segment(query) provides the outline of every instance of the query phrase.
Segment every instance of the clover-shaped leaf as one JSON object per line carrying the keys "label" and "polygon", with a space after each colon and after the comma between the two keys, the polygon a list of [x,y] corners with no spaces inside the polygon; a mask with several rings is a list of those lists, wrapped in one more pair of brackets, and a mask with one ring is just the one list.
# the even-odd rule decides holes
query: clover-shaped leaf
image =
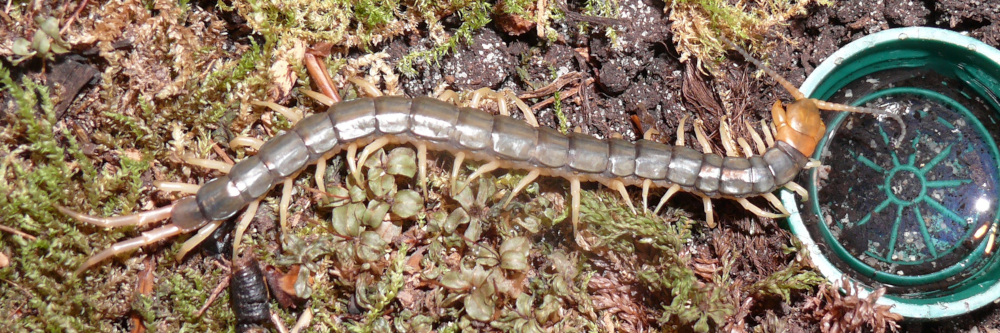
{"label": "clover-shaped leaf", "polygon": [[525,237],[517,237],[506,240],[502,243],[500,249],[500,266],[505,269],[522,271],[527,269],[528,267],[527,259],[531,246],[529,239]]}

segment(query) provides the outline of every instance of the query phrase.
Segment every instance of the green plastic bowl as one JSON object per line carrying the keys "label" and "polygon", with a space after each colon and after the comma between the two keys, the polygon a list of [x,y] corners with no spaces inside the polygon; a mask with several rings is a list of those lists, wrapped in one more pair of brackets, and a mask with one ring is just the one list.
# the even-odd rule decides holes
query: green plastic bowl
{"label": "green plastic bowl", "polygon": [[877,302],[894,306],[893,311],[909,318],[933,319],[960,315],[987,305],[1000,297],[1000,247],[995,243],[1000,212],[1000,131],[1000,51],[977,40],[951,31],[933,28],[915,27],[886,30],[854,41],[831,55],[807,79],[800,90],[814,98],[901,112],[907,129],[895,121],[862,114],[826,113],[828,131],[813,157],[830,167],[801,173],[798,181],[807,188],[811,197],[804,202],[788,191],[782,192],[782,200],[791,213],[789,227],[804,245],[820,272],[837,285],[844,278],[862,287],[862,296],[884,287],[888,292]]}

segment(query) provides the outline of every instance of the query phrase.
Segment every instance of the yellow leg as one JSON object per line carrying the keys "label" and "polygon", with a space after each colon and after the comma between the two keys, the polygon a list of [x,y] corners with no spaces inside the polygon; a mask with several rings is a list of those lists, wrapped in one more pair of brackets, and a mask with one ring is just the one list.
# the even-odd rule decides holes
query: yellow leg
{"label": "yellow leg", "polygon": [[200,189],[200,185],[176,182],[154,181],[153,184],[158,190],[166,192],[176,192],[190,194],[196,194],[199,189]]}
{"label": "yellow leg", "polygon": [[224,221],[212,221],[204,226],[193,236],[186,241],[184,243],[175,257],[176,261],[181,261],[186,255],[190,251],[200,244],[216,230]]}
{"label": "yellow leg", "polygon": [[300,92],[312,98],[318,102],[322,104],[327,106],[331,106],[337,102],[329,97],[321,93],[307,89],[301,89],[300,87]]}
{"label": "yellow leg", "polygon": [[745,209],[759,216],[770,218],[778,218],[783,217],[788,215],[783,215],[767,212],[751,203],[745,198],[736,199]]}
{"label": "yellow leg", "polygon": [[636,211],[632,202],[628,194],[626,186],[622,182],[618,180],[614,180],[609,187],[614,190],[618,191],[622,198],[630,208],[633,214],[636,214]]}
{"label": "yellow leg", "polygon": [[358,170],[358,164],[356,159],[357,151],[358,147],[356,143],[351,143],[353,144],[348,145],[346,152],[346,160],[348,165],[349,173],[354,176],[359,186],[361,182],[360,176],[360,172]]}
{"label": "yellow leg", "polygon": [[756,146],[758,153],[763,154],[767,147],[761,137],[757,132],[749,121],[745,121],[744,124],[745,128],[749,131],[750,135]]}
{"label": "yellow leg", "polygon": [[288,230],[287,222],[288,218],[288,210],[290,202],[292,192],[294,184],[294,176],[288,178],[284,180],[283,185],[282,192],[282,196],[279,203],[279,218],[282,234],[286,234]]}
{"label": "yellow leg", "polygon": [[244,137],[240,136],[242,137],[237,137],[230,141],[230,147],[234,149],[243,147],[247,147],[252,148],[259,151],[260,147],[264,144],[264,141],[254,138],[248,137]]}
{"label": "yellow leg", "polygon": [[712,154],[713,152],[711,145],[707,139],[707,135],[705,134],[704,125],[701,119],[696,119],[694,123],[694,130],[697,140],[702,147],[704,154]]}
{"label": "yellow leg", "polygon": [[[464,152],[457,152],[455,155],[452,172],[450,177],[451,189],[453,190],[457,189],[457,177],[461,167],[462,163],[464,162],[465,156]],[[457,196],[457,192],[452,194]]]}
{"label": "yellow leg", "polygon": [[458,191],[455,193],[461,193],[462,190],[476,179],[482,175],[486,173],[491,172],[499,168],[500,163],[496,161],[491,161],[491,162],[484,164],[477,169],[468,177],[464,186]]}
{"label": "yellow leg", "polygon": [[369,96],[374,97],[379,97],[383,95],[380,90],[371,83],[365,80],[356,77],[352,77],[347,80],[353,83],[363,92]]}
{"label": "yellow leg", "polygon": [[389,143],[389,138],[385,137],[382,137],[375,140],[366,146],[362,151],[358,157],[356,164],[358,168],[353,171],[354,173],[353,175],[359,184],[361,182],[360,171],[359,167],[364,165],[369,156]]}
{"label": "yellow leg", "polygon": [[685,146],[685,123],[689,115],[684,115],[681,119],[678,125],[677,132],[677,136],[676,145],[679,146]]}
{"label": "yellow leg", "polygon": [[737,144],[732,137],[730,128],[727,117],[724,116],[720,122],[720,134],[723,146],[726,152],[726,155],[732,157],[739,156],[738,148]]}
{"label": "yellow leg", "polygon": [[771,131],[775,131],[773,126],[769,125],[766,121],[762,120],[761,121],[761,125],[768,148],[769,147],[776,145],[775,144],[774,138]]}
{"label": "yellow leg", "polygon": [[790,215],[790,214],[786,208],[778,198],[772,193],[767,193],[762,195],[765,199],[769,202],[777,209],[783,214],[786,216]]}
{"label": "yellow leg", "polygon": [[504,95],[512,100],[515,104],[522,112],[525,118],[526,122],[534,127],[539,127],[539,124],[531,108],[522,101],[515,95],[509,90],[505,90]]}
{"label": "yellow leg", "polygon": [[292,124],[296,123],[304,117],[300,113],[293,109],[286,107],[270,102],[255,101],[250,104],[261,106],[264,106],[269,108],[285,117]]}
{"label": "yellow leg", "polygon": [[261,201],[260,199],[254,201],[248,206],[237,225],[235,231],[232,248],[233,252],[233,260],[240,254],[240,246],[243,235],[255,215]]}
{"label": "yellow leg", "polygon": [[804,202],[808,200],[809,196],[808,191],[800,185],[794,182],[790,182],[786,184],[785,183],[784,187],[795,192],[800,196],[802,197],[802,201]]}
{"label": "yellow leg", "polygon": [[704,209],[706,214],[706,222],[710,228],[715,228],[714,214],[711,200],[708,196],[703,196]]}
{"label": "yellow leg", "polygon": [[574,233],[575,234],[579,235],[578,230],[578,226],[580,219],[580,207],[581,185],[579,178],[571,178],[570,181],[571,185],[571,189],[570,193],[571,197],[571,221],[573,225]]}
{"label": "yellow leg", "polygon": [[232,166],[233,165],[220,161],[199,158],[189,155],[185,155],[181,157],[183,161],[187,164],[213,170],[216,170],[228,174]]}
{"label": "yellow leg", "polygon": [[652,184],[652,181],[648,179],[645,179],[642,184],[642,199],[643,211],[645,212],[649,212],[648,207],[648,196],[649,190]]}
{"label": "yellow leg", "polygon": [[680,185],[674,184],[668,189],[664,196],[663,196],[654,210],[653,215],[657,215],[660,210],[669,199],[676,193],[680,190]]}
{"label": "yellow leg", "polygon": [[506,209],[511,200],[522,190],[529,184],[539,177],[540,171],[537,169],[533,169],[515,186],[508,197],[504,201],[502,208]]}
{"label": "yellow leg", "polygon": [[317,189],[321,192],[326,192],[325,187],[325,182],[324,178],[326,167],[326,159],[320,159],[316,165],[316,169],[315,180],[317,185]]}
{"label": "yellow leg", "polygon": [[423,190],[423,194],[426,198],[427,194],[427,167],[428,161],[427,154],[427,145],[422,143],[416,145],[417,149],[418,171],[418,181],[419,185]]}

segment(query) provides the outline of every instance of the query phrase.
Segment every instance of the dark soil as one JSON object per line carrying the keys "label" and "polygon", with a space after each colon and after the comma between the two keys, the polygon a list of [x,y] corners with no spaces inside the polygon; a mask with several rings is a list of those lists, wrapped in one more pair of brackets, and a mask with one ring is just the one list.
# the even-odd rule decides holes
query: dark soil
{"label": "dark soil", "polygon": [[[618,132],[631,141],[641,137],[640,129],[655,128],[669,135],[661,136],[661,141],[672,141],[678,121],[683,115],[693,113],[704,119],[710,132],[715,132],[720,116],[726,113],[711,87],[716,84],[728,87],[737,97],[729,114],[747,115],[750,120],[769,119],[770,104],[779,99],[788,101],[790,97],[772,80],[748,77],[753,69],[737,54],[731,53],[726,69],[730,76],[723,78],[705,77],[692,65],[679,62],[662,2],[649,0],[627,0],[620,3],[622,10],[621,19],[612,23],[619,29],[624,47],[620,52],[612,50],[606,37],[600,34],[580,35],[569,29],[560,29],[566,39],[543,49],[528,63],[529,77],[518,77],[513,71],[514,64],[528,57],[523,52],[538,42],[531,32],[518,36],[508,36],[493,24],[476,35],[474,45],[445,60],[442,67],[425,67],[417,78],[404,84],[409,95],[428,94],[436,78],[442,77],[462,89],[476,89],[482,87],[511,88],[517,91],[531,91],[530,82],[547,82],[554,73],[578,72],[582,74],[572,86],[578,86],[592,78],[594,84],[584,84],[580,93],[562,104],[571,124],[580,124],[584,133],[606,138]],[[928,1],[887,0],[883,1],[843,1],[832,7],[811,6],[809,13],[771,31],[767,39],[778,41],[767,59],[772,68],[796,85],[801,84],[810,72],[837,49],[861,37],[890,28],[913,26],[930,26],[964,32],[993,46],[1000,44],[1000,6],[960,0]],[[903,330],[911,332],[968,331],[994,331],[1000,328],[1000,311],[994,304],[973,313],[947,321],[902,323]],[[728,214],[719,214],[724,226],[747,238],[747,219],[758,219],[743,213],[736,213],[740,208],[718,203]],[[558,121],[549,107],[537,114],[543,126],[558,127]],[[680,200],[674,203],[694,212],[700,212],[700,203],[695,200]],[[751,269],[780,264],[774,263],[745,264]],[[764,223],[766,229],[773,233],[774,223]],[[783,235],[767,242],[781,243]],[[689,129],[687,140],[695,139]],[[788,38],[790,43],[782,41],[781,36]]]}
{"label": "dark soil", "polygon": [[[714,144],[719,150],[718,128],[722,116],[748,121],[770,120],[769,108],[774,101],[792,99],[771,79],[752,76],[756,70],[733,51],[722,67],[725,77],[712,77],[699,71],[694,62],[682,63],[674,43],[664,3],[656,0],[620,0],[620,20],[606,20],[570,15],[555,26],[561,40],[549,43],[540,41],[533,28],[514,36],[495,22],[474,33],[473,42],[435,63],[417,65],[418,74],[413,78],[400,77],[400,85],[408,96],[430,95],[440,82],[449,82],[451,89],[469,91],[485,87],[497,90],[508,88],[522,96],[561,76],[573,78],[560,87],[565,122],[587,134],[605,138],[620,134],[631,142],[640,138],[645,130],[658,129],[660,141],[674,143],[678,121],[687,114],[702,118]],[[937,1],[884,0],[872,1],[839,1],[833,6],[811,6],[808,13],[772,30],[766,38],[775,45],[766,59],[772,68],[798,86],[827,57],[842,46],[861,37],[890,28],[910,26],[930,26],[964,32],[995,47],[1000,45],[1000,6],[984,1],[943,0]],[[746,260],[738,260],[733,275],[746,282],[770,273],[795,258],[780,252],[791,236],[774,222],[751,215],[734,202],[715,201],[718,227],[702,238],[724,239],[748,250]],[[903,331],[914,332],[962,331],[995,332],[1000,328],[1000,309],[994,304],[968,315],[940,322],[903,322]],[[815,293],[793,296],[793,304],[766,303],[753,308],[746,321],[761,321],[765,310],[780,313],[800,331],[817,330],[816,325],[801,318],[803,299]],[[379,44],[367,51],[353,50],[348,52],[387,51],[391,65],[416,46],[432,44],[425,32]],[[79,92],[102,67],[97,60],[77,67],[73,61],[52,70],[50,78],[61,72],[83,77],[61,83],[73,93]],[[615,51],[603,33],[581,34],[575,25],[580,22],[615,26],[623,49]],[[231,42],[246,46],[254,36],[232,13],[220,13],[229,24]],[[704,220],[700,199],[682,194],[670,204],[693,213],[695,219]],[[535,111],[541,125],[557,128],[564,124],[550,105]],[[454,18],[444,18],[445,29],[455,29],[460,23]],[[731,91],[727,104],[717,91],[720,86]],[[696,141],[689,122],[686,140],[690,147]],[[580,12],[581,2],[567,4],[567,12]],[[710,239],[697,246],[709,247]],[[640,318],[654,324],[656,319]]]}

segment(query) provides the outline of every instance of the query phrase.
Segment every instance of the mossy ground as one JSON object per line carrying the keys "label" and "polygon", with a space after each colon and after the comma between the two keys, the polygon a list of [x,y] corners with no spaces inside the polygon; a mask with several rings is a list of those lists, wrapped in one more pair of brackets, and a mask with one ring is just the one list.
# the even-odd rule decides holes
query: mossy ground
{"label": "mossy ground", "polygon": [[[566,130],[575,126],[602,137],[618,131],[634,139],[637,132],[623,114],[636,114],[639,123],[671,134],[681,110],[680,96],[645,99],[679,87],[679,65],[669,51],[713,65],[723,61],[714,32],[765,50],[764,34],[808,7],[808,3],[767,2],[746,13],[722,1],[679,1],[668,5],[597,0],[570,6],[563,2],[485,1],[255,1],[213,2],[121,0],[88,5],[75,15],[79,2],[14,2],[0,19],[9,29],[0,29],[0,66],[0,224],[37,237],[33,239],[0,231],[0,252],[10,260],[0,271],[2,326],[18,331],[136,331],[138,323],[153,331],[228,331],[234,323],[226,292],[202,317],[194,315],[226,273],[201,251],[175,262],[182,241],[169,241],[105,262],[78,277],[71,274],[90,254],[143,231],[135,228],[108,230],[83,225],[57,213],[54,204],[101,216],[128,214],[161,206],[178,197],[152,190],[153,180],[202,183],[220,174],[181,163],[183,153],[205,158],[244,157],[244,149],[228,149],[228,142],[238,134],[265,139],[290,126],[286,118],[250,102],[270,101],[304,110],[323,109],[296,89],[312,85],[302,62],[307,47],[329,42],[334,55],[324,60],[337,83],[358,76],[386,91],[426,94],[443,85],[468,93],[478,86],[464,86],[460,73],[441,73],[439,65],[462,58],[469,42],[485,39],[523,47],[499,70],[513,73],[491,88],[537,89],[567,74],[562,62],[577,61],[586,69],[604,74],[602,85],[619,72],[591,66],[598,62],[611,69],[614,56],[663,62],[638,73],[626,66],[622,73],[643,76],[648,95],[637,96],[631,91],[587,105],[599,92],[583,79],[554,94],[552,105],[538,111],[543,124]],[[275,190],[265,201],[243,243],[265,263],[285,268],[299,264],[314,280],[297,284],[315,315],[313,331],[600,331],[745,329],[763,331],[817,327],[823,309],[804,315],[801,305],[822,281],[774,221],[756,219],[729,202],[718,202],[720,228],[706,228],[697,201],[680,196],[660,218],[632,213],[617,196],[594,186],[585,187],[582,232],[591,249],[579,247],[567,218],[567,183],[547,178],[518,196],[506,211],[498,205],[524,173],[491,176],[454,196],[446,179],[451,157],[434,154],[428,195],[415,206],[413,173],[374,163],[364,170],[367,181],[359,185],[345,175],[342,158],[335,158],[326,175],[330,192],[347,191],[343,203],[315,193],[311,167],[296,180],[290,232],[282,235],[277,226]],[[623,23],[650,10],[669,13],[680,30],[668,32],[663,18],[656,22],[662,37],[671,36],[679,46],[647,54],[631,49],[638,29],[621,29]],[[14,67],[16,39],[35,35],[35,17],[56,17],[70,53],[54,54],[33,43],[35,53]],[[73,61],[95,69],[100,77],[78,92],[50,82],[62,74],[52,64]],[[154,265],[152,292],[136,293],[147,265]],[[375,161],[406,161],[411,152],[392,150]],[[273,305],[271,309],[291,324],[301,312]],[[386,223],[374,218],[388,206],[396,218]],[[581,40],[593,40],[594,51],[581,50]],[[359,94],[347,83],[340,92],[349,97]],[[722,105],[744,103],[724,95]],[[627,109],[640,104],[652,111]],[[768,105],[769,99],[744,104]]]}

